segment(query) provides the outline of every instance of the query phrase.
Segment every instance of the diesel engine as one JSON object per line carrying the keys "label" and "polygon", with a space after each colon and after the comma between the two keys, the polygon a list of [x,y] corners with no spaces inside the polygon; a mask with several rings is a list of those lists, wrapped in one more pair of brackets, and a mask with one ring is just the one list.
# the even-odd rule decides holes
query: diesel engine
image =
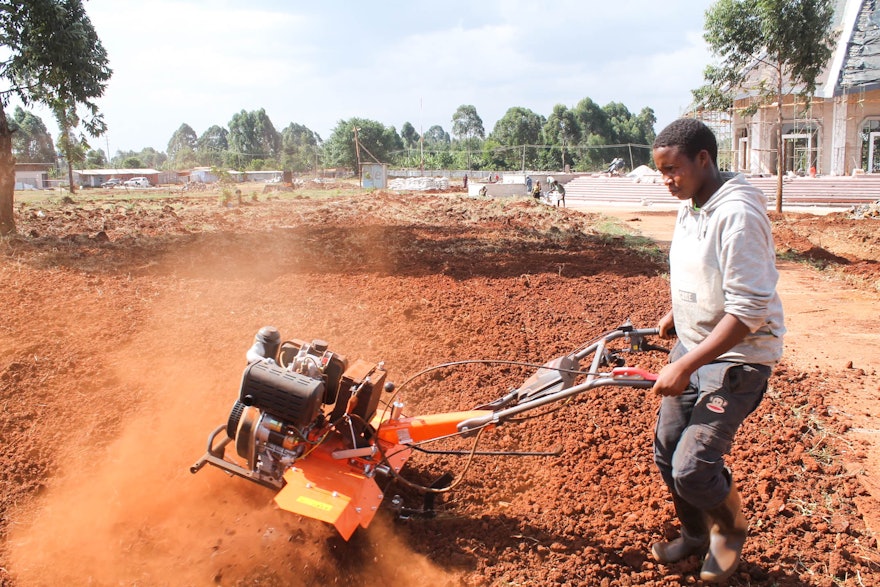
{"label": "diesel engine", "polygon": [[344,446],[351,449],[367,446],[374,431],[369,424],[377,409],[386,376],[383,364],[373,364],[360,360],[349,363],[345,357],[329,350],[326,341],[316,339],[308,343],[295,339],[282,342],[277,328],[266,326],[258,332],[247,354],[248,363],[243,374],[239,394],[232,407],[226,426],[226,434],[235,447],[236,453],[247,462],[247,468],[218,464],[228,471],[270,487],[280,488],[283,484],[283,472],[331,435],[339,435]]}

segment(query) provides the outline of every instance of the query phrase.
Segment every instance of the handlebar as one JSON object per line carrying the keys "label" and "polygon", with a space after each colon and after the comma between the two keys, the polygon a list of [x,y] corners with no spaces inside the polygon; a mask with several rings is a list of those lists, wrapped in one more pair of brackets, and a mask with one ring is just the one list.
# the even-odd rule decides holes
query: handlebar
{"label": "handlebar", "polygon": [[[606,386],[629,387],[648,389],[654,385],[656,375],[645,370],[632,367],[616,366],[606,373],[600,373],[599,369],[607,359],[605,351],[607,344],[618,339],[627,338],[629,352],[642,352],[655,350],[669,352],[666,348],[649,343],[645,338],[659,335],[658,328],[636,329],[628,322],[619,328],[605,333],[583,348],[570,354],[551,360],[525,381],[521,387],[496,401],[479,408],[491,410],[489,414],[467,419],[457,425],[458,431],[465,437],[484,427],[498,424],[511,417],[579,394],[594,388]],[[574,380],[579,371],[579,364],[591,354],[593,358],[585,382],[574,386]]]}

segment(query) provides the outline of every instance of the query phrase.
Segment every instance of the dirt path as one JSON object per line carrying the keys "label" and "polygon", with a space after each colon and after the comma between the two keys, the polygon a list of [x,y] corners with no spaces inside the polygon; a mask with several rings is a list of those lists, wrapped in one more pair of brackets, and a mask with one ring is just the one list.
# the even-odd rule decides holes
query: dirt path
{"label": "dirt path", "polygon": [[[828,388],[826,405],[830,414],[835,412],[849,425],[846,435],[853,446],[863,447],[867,457],[863,462],[866,474],[859,477],[874,499],[880,500],[880,409],[877,405],[877,398],[880,393],[880,350],[880,302],[876,296],[829,277],[803,263],[778,261],[780,276],[778,290],[783,300],[787,330],[785,362],[802,371],[819,371],[842,374],[851,384],[848,388]],[[650,212],[638,208],[581,208],[585,211],[596,212],[618,219],[633,230],[667,247],[671,241],[676,211]],[[862,510],[875,531],[880,531],[880,514],[873,506]]]}

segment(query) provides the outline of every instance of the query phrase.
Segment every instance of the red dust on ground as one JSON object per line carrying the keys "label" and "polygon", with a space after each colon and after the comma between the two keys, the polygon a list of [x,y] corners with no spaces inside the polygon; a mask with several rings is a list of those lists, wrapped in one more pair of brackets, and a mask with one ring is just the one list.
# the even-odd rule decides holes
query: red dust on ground
{"label": "red dust on ground", "polygon": [[[347,357],[383,362],[398,384],[429,365],[472,358],[540,363],[572,350],[627,319],[648,328],[666,311],[668,291],[662,257],[626,237],[609,237],[596,231],[597,214],[547,207],[526,200],[490,201],[455,196],[356,192],[330,199],[272,199],[224,209],[208,197],[19,207],[19,236],[1,242],[0,285],[5,318],[0,326],[0,435],[2,439],[0,583],[5,586],[76,584],[109,585],[345,585],[419,581],[439,585],[698,585],[698,560],[659,566],[646,555],[652,542],[676,532],[670,500],[651,462],[651,434],[658,401],[650,392],[620,388],[594,390],[551,413],[483,435],[482,450],[563,451],[554,457],[477,457],[457,489],[438,500],[435,517],[401,519],[383,508],[371,526],[344,542],[330,526],[272,508],[272,491],[210,468],[191,476],[188,468],[204,451],[207,434],[227,418],[253,335],[262,325],[275,324],[286,338],[321,338]],[[852,418],[828,407],[828,389],[851,386],[876,372],[822,372],[784,361],[775,372],[766,400],[741,430],[729,461],[743,490],[752,531],[733,585],[868,585],[880,583],[879,545],[864,512],[877,507],[858,464],[870,458],[862,446],[847,439]],[[446,369],[416,380],[401,392],[411,414],[469,408],[504,394],[530,374],[526,367],[481,365]],[[461,457],[419,455],[403,471],[424,485],[445,472],[464,473]],[[418,508],[420,495],[394,482],[384,489]],[[658,370],[665,357],[657,353],[636,357],[639,366]]]}

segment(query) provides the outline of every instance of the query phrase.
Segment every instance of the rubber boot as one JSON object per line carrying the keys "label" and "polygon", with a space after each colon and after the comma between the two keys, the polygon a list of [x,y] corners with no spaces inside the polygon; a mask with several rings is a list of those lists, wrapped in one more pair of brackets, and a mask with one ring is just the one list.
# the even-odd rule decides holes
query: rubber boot
{"label": "rubber boot", "polygon": [[739,564],[742,550],[748,532],[748,523],[741,509],[741,497],[736,487],[731,483],[730,491],[724,502],[719,506],[707,511],[709,516],[713,523],[710,529],[709,551],[703,565],[700,576],[702,580],[713,583],[722,582],[731,576],[736,570]]}
{"label": "rubber boot", "polygon": [[650,547],[654,559],[661,563],[667,564],[682,560],[694,554],[703,555],[708,547],[709,541],[709,529],[704,512],[687,502],[673,492],[672,498],[676,513],[681,523],[681,530],[679,538],[666,542],[657,542]]}

